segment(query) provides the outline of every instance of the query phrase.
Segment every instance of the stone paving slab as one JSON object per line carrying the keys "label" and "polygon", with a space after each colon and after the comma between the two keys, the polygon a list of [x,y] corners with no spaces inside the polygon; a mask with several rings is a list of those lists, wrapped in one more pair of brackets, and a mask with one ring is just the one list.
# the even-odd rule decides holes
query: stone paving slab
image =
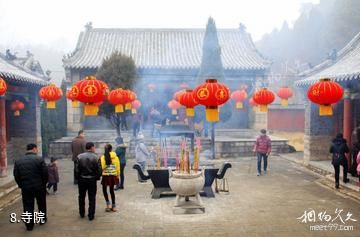
{"label": "stone paving slab", "polygon": [[[95,220],[91,222],[78,216],[77,195],[77,186],[72,185],[72,162],[68,160],[59,160],[60,176],[59,193],[55,195],[49,195],[47,199],[49,220],[45,226],[36,226],[32,232],[27,232],[23,223],[15,224],[9,223],[9,215],[13,212],[20,216],[22,209],[22,205],[19,201],[0,212],[0,229],[7,237],[28,236],[49,236],[53,237],[62,236],[86,237],[93,236],[110,237],[119,236],[215,236],[300,236],[360,236],[360,209],[359,202],[345,198],[332,190],[317,184],[319,177],[298,164],[274,156],[269,158],[269,173],[265,176],[256,177],[256,163],[255,158],[243,158],[231,159],[233,167],[227,175],[230,187],[230,194],[216,194],[216,198],[202,198],[206,210],[205,214],[183,215],[174,215],[172,209],[175,201],[175,197],[166,197],[159,199],[151,199],[150,193],[152,188],[152,183],[141,184],[137,183],[135,170],[131,169],[133,161],[129,161],[125,170],[126,178],[125,189],[120,191],[116,192],[118,213],[108,213],[104,211],[105,205],[100,185],[98,185],[97,206]],[[345,222],[353,227],[353,231],[310,231],[310,223],[302,223],[298,218],[307,210],[312,208],[318,213],[325,211],[333,216],[336,209],[343,209],[345,218],[347,212],[351,212],[357,222]],[[325,222],[316,222],[316,224],[328,224]]]}

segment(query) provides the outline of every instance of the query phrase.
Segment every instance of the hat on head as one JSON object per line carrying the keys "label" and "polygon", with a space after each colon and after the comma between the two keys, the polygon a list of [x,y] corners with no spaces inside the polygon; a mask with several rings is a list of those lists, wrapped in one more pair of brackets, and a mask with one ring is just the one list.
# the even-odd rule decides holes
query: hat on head
{"label": "hat on head", "polygon": [[51,157],[50,160],[52,162],[56,161],[58,159],[55,157]]}

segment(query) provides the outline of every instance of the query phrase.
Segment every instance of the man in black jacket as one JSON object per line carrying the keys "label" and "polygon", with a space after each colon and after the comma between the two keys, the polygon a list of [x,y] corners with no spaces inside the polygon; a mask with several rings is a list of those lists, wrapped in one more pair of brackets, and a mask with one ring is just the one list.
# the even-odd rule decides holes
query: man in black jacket
{"label": "man in black jacket", "polygon": [[86,145],[86,149],[87,151],[79,155],[78,156],[78,161],[76,165],[76,174],[78,181],[78,186],[79,194],[78,198],[79,206],[79,214],[82,219],[85,215],[85,202],[86,192],[88,192],[89,206],[88,213],[88,217],[90,221],[94,219],[95,213],[96,202],[97,182],[100,178],[101,174],[101,167],[98,162],[98,157],[95,152],[95,144],[89,141]]}
{"label": "man in black jacket", "polygon": [[22,198],[24,213],[27,213],[27,215],[31,215],[31,219],[25,223],[27,230],[31,231],[34,226],[34,199],[36,199],[39,211],[38,216],[39,218],[41,216],[40,224],[45,224],[46,220],[46,184],[48,180],[48,170],[46,165],[44,161],[41,157],[37,156],[38,150],[36,144],[27,144],[27,151],[25,156],[15,161],[13,174],[16,182],[21,189],[22,193]]}
{"label": "man in black jacket", "polygon": [[343,179],[344,183],[350,182],[349,181],[348,177],[347,179],[348,166],[348,162],[346,158],[345,153],[349,153],[349,149],[346,141],[343,137],[343,133],[338,133],[340,134],[337,134],[335,139],[333,139],[332,144],[330,148],[330,153],[332,153],[333,154],[332,163],[334,167],[335,171],[335,186],[338,190],[339,186],[339,181],[340,165],[344,166],[343,167]]}

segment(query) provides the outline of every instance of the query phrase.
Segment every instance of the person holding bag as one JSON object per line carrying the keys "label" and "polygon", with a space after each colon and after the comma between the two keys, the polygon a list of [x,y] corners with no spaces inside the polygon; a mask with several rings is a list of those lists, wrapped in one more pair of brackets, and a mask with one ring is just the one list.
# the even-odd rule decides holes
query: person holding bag
{"label": "person holding bag", "polygon": [[332,144],[330,148],[330,152],[333,156],[332,161],[332,165],[334,166],[335,172],[335,186],[338,190],[339,186],[339,181],[340,165],[344,166],[343,167],[343,182],[345,183],[349,182],[349,179],[347,178],[348,166],[347,160],[345,154],[345,153],[349,153],[349,149],[345,140],[342,133],[338,133],[335,139],[333,139]]}

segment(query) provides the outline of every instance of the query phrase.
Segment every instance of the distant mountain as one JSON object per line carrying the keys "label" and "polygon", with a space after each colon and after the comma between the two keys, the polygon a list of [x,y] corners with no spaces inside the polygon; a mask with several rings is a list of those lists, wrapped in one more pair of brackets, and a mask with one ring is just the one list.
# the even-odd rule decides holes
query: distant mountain
{"label": "distant mountain", "polygon": [[286,21],[280,29],[274,29],[270,34],[265,34],[261,40],[255,43],[260,51],[260,52],[273,61],[273,71],[279,73],[295,73],[316,65],[346,45],[360,30],[360,0],[321,0],[319,4],[314,5],[308,3],[303,5],[300,16],[291,29]]}

